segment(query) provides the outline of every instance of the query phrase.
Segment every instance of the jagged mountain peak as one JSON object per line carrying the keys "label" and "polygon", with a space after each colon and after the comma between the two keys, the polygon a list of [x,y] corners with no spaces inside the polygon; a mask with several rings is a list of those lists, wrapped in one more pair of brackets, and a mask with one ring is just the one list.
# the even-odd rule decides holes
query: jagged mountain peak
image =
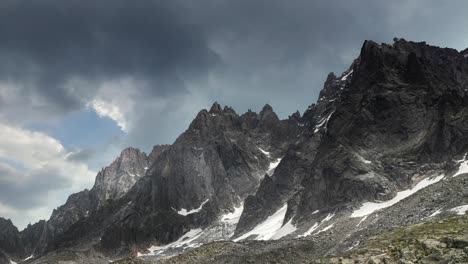
{"label": "jagged mountain peak", "polygon": [[273,111],[273,109],[271,105],[267,103],[263,106],[263,107],[260,113],[260,114],[265,113],[263,114],[268,113],[274,112]]}
{"label": "jagged mountain peak", "polygon": [[246,200],[238,231],[245,231],[266,219],[287,203],[288,209],[284,222],[294,218],[298,222],[313,219],[312,213],[316,211],[327,213],[352,207],[363,201],[386,200],[394,197],[396,192],[402,188],[407,188],[424,176],[439,172],[448,166],[452,159],[467,151],[466,134],[468,96],[463,92],[468,86],[468,65],[455,50],[430,46],[423,42],[409,42],[399,38],[394,44],[378,44],[372,41],[365,41],[360,54],[351,67],[338,77],[334,74],[329,74],[317,104],[309,108],[304,114],[310,125],[301,140],[289,150],[271,177],[264,179],[254,198]]}
{"label": "jagged mountain peak", "polygon": [[108,199],[115,199],[124,195],[135,183],[138,179],[144,176],[148,167],[148,158],[146,154],[138,149],[132,147],[128,147],[122,151],[119,157],[110,165],[102,169],[98,174],[92,191],[98,196],[101,203]]}
{"label": "jagged mountain peak", "polygon": [[12,225],[13,227],[13,224],[11,220],[12,219],[8,219],[6,218],[0,217],[0,223],[7,225]]}
{"label": "jagged mountain peak", "polygon": [[120,163],[137,159],[141,159],[141,158],[145,159],[147,158],[147,154],[139,149],[138,148],[130,147],[126,147],[126,148],[122,150],[119,156],[114,162],[115,163]]}
{"label": "jagged mountain peak", "polygon": [[222,109],[220,104],[218,102],[214,102],[209,111],[209,113],[213,113],[211,114],[218,113],[222,113]]}
{"label": "jagged mountain peak", "polygon": [[264,104],[266,105],[264,106],[259,114],[260,125],[263,127],[267,126],[266,127],[271,129],[272,127],[276,126],[279,121],[279,119],[275,112],[274,112],[272,107],[268,104]]}
{"label": "jagged mountain peak", "polygon": [[464,58],[468,58],[468,48],[466,48],[466,49],[460,52],[460,54],[464,56]]}
{"label": "jagged mountain peak", "polygon": [[293,113],[293,114],[288,117],[289,120],[295,120],[293,121],[299,122],[301,119],[301,115],[298,109],[297,111]]}

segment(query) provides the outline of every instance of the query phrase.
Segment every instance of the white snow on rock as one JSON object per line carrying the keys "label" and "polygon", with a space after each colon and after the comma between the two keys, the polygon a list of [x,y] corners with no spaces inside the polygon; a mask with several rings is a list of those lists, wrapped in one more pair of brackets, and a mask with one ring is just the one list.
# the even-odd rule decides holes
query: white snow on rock
{"label": "white snow on rock", "polygon": [[333,111],[326,117],[322,118],[319,122],[315,127],[314,133],[317,133],[323,125],[326,128],[328,122],[332,115],[333,115],[334,111]]}
{"label": "white snow on rock", "polygon": [[458,171],[452,176],[455,177],[465,173],[468,173],[468,160],[466,158],[466,153],[464,158],[465,159],[459,160],[457,162],[459,165]]}
{"label": "white snow on rock", "polygon": [[370,214],[378,210],[389,207],[408,197],[412,195],[420,190],[440,181],[446,175],[441,175],[436,177],[430,178],[426,178],[420,181],[414,188],[398,192],[396,196],[392,199],[386,201],[380,202],[366,202],[358,209],[354,211],[351,215],[351,217],[362,217]]}
{"label": "white snow on rock", "polygon": [[244,208],[242,203],[242,205],[233,209],[235,211],[222,215],[221,220],[221,222],[226,223],[232,224],[236,224],[240,221],[239,220]]}
{"label": "white snow on rock", "polygon": [[364,216],[356,226],[357,227],[358,227],[366,220],[368,216],[366,216],[368,215]]}
{"label": "white snow on rock", "polygon": [[348,80],[347,79],[353,72],[353,70],[350,71],[345,75],[341,78],[341,82],[342,81]]}
{"label": "white snow on rock", "polygon": [[281,229],[287,209],[287,204],[284,204],[280,209],[270,216],[264,221],[256,226],[255,228],[241,236],[233,240],[235,242],[242,240],[252,235],[256,235],[255,240],[266,240],[270,239]]}
{"label": "white snow on rock", "polygon": [[270,157],[270,152],[266,151],[259,147],[257,148],[264,154],[269,157]]}
{"label": "white snow on rock", "polygon": [[456,212],[457,215],[462,215],[466,214],[466,213],[468,210],[468,205],[463,205],[461,206],[455,207],[451,209],[450,210],[450,211],[455,212]]}
{"label": "white snow on rock", "polygon": [[209,199],[206,199],[198,208],[190,210],[191,211],[187,211],[187,210],[183,208],[176,212],[180,215],[186,216],[190,214],[197,213],[195,212],[200,212],[203,207],[203,205],[209,201]]}
{"label": "white snow on rock", "polygon": [[267,173],[269,176],[273,175],[274,171],[279,164],[281,162],[282,158],[278,158],[277,160],[270,163],[269,166]]}
{"label": "white snow on rock", "polygon": [[275,240],[279,239],[296,231],[298,229],[292,223],[292,219],[290,219],[287,223],[280,228],[271,239]]}
{"label": "white snow on rock", "polygon": [[322,232],[324,232],[330,229],[335,225],[333,223],[331,224],[317,232],[316,234],[318,234]]}
{"label": "white snow on rock", "polygon": [[368,160],[361,156],[357,154],[356,154],[360,161],[366,164],[369,164],[373,162],[369,160]]}
{"label": "white snow on rock", "polygon": [[332,213],[334,214],[330,213],[326,216],[328,217],[325,217],[322,221],[322,222],[326,222],[332,219],[335,215],[336,214]]}
{"label": "white snow on rock", "polygon": [[[326,217],[319,222],[314,223],[314,225],[307,231],[304,234],[297,236],[298,238],[303,237],[309,236],[309,235],[313,234],[313,233],[317,228],[321,226],[321,224],[330,221],[335,215],[335,213],[329,213]],[[318,210],[312,213],[313,214],[319,211]],[[327,230],[323,230],[319,232],[318,233],[325,231]]]}
{"label": "white snow on rock", "polygon": [[10,264],[17,264],[15,261],[11,260],[10,259]]}
{"label": "white snow on rock", "polygon": [[311,213],[314,214],[315,214],[319,212],[319,210],[315,210],[315,211]]}
{"label": "white snow on rock", "polygon": [[298,236],[298,238],[301,237],[305,237],[310,235],[319,227],[320,223],[316,222],[310,229],[303,234]]}
{"label": "white snow on rock", "polygon": [[441,213],[442,211],[439,209],[438,209],[432,213],[429,217],[433,217]]}
{"label": "white snow on rock", "polygon": [[200,228],[196,228],[198,229],[194,229],[190,230],[182,236],[176,241],[172,243],[162,246],[153,246],[148,249],[149,253],[144,254],[139,252],[137,254],[138,257],[145,256],[153,256],[158,255],[168,249],[173,248],[192,248],[200,246],[200,244],[198,243],[193,243],[193,241],[199,237],[203,232],[204,231]]}

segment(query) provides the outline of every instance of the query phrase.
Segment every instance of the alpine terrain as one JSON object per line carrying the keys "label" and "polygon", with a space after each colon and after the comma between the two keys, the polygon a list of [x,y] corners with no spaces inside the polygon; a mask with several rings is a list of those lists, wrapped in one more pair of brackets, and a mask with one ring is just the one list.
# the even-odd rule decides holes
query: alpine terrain
{"label": "alpine terrain", "polygon": [[0,218],[0,264],[19,263],[205,263],[468,263],[468,160],[468,50],[460,51],[395,38],[393,44],[378,44],[372,41],[364,41],[359,56],[342,75],[329,74],[317,102],[309,106],[302,115],[298,112],[291,114],[288,119],[280,120],[268,103],[259,113],[249,111],[240,115],[230,107],[214,103],[209,110],[203,109],[197,114],[188,128],[170,145],[156,145],[149,154],[134,148],[125,148],[117,159],[98,173],[92,189],[70,195],[66,203],[55,210],[48,220],[39,222],[19,232],[10,220]]}

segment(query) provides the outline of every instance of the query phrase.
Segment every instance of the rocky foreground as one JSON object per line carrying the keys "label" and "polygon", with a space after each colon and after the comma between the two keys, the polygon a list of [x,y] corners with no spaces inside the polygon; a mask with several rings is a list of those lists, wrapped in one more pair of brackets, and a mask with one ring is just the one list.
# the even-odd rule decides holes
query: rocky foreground
{"label": "rocky foreground", "polygon": [[341,263],[376,263],[468,263],[468,216],[453,216],[431,221],[421,224],[396,229],[371,238],[361,245],[338,256],[331,255],[320,257],[315,256],[314,252],[315,242],[302,240],[281,243],[284,246],[278,249],[277,245],[264,242],[234,243],[230,242],[214,242],[193,250],[185,254],[168,259],[155,262],[147,262],[137,259],[125,259],[113,263],[125,264],[156,263],[160,264],[231,263]]}

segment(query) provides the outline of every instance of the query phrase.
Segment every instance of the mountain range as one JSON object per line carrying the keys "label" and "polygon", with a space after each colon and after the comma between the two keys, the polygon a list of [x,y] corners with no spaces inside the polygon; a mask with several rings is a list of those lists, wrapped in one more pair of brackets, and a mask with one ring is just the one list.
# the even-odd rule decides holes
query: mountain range
{"label": "mountain range", "polygon": [[[297,112],[281,121],[268,103],[259,113],[249,111],[240,115],[230,107],[214,103],[209,110],[201,109],[187,129],[170,145],[156,145],[149,154],[134,148],[126,148],[110,165],[99,172],[92,189],[70,195],[65,204],[54,210],[49,220],[39,222],[19,232],[10,220],[0,218],[0,263],[122,263],[314,263],[349,263],[342,256],[374,241],[377,235],[440,219],[441,223],[452,223],[453,215],[464,215],[468,207],[468,49],[460,51],[432,46],[425,43],[394,39],[394,44],[381,44],[365,40],[359,56],[342,75],[329,74],[317,101],[301,114]],[[354,255],[358,263],[389,263],[371,253]],[[468,249],[446,261],[468,261]],[[416,263],[428,256],[415,254],[415,259],[403,263]]]}

